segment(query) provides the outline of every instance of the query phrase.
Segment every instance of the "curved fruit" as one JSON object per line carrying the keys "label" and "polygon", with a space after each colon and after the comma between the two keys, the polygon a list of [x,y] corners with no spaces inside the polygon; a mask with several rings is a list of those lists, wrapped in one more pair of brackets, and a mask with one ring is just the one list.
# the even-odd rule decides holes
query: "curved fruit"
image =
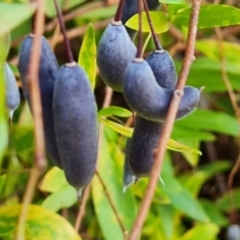
{"label": "curved fruit", "polygon": [[162,129],[162,123],[150,121],[138,116],[136,118],[134,131],[131,140],[131,147],[129,151],[128,159],[131,170],[136,177],[140,178],[149,175],[153,164],[154,159],[153,155],[153,151],[157,146],[159,137],[161,133]]}
{"label": "curved fruit", "polygon": [[[39,77],[40,90],[42,107],[43,115],[44,131],[46,150],[54,164],[60,168],[62,168],[61,160],[59,156],[55,138],[55,135],[53,123],[52,102],[54,85],[57,75],[58,68],[58,64],[55,56],[46,38],[42,36],[41,39],[41,47],[39,67],[38,77]],[[30,58],[32,46],[33,44],[34,36],[35,35],[31,34],[25,37],[21,45],[19,55],[19,59],[18,68],[20,73],[21,79],[23,86],[23,91],[31,110],[31,101],[29,87],[29,82],[27,76],[30,63]]]}
{"label": "curved fruit", "polygon": [[20,96],[18,88],[15,77],[12,71],[7,62],[5,62],[4,65],[4,76],[5,80],[6,96],[6,103],[7,107],[9,110],[10,119],[12,120],[13,114],[16,108],[19,106],[20,102]]}
{"label": "curved fruit", "polygon": [[[168,89],[160,87],[157,82],[151,68],[147,62],[142,59],[137,58],[129,64],[125,71],[124,76],[124,96],[127,102],[131,108],[135,111],[142,117],[149,120],[156,121],[160,122],[165,120],[166,116],[173,93],[173,90]],[[189,86],[184,87],[184,95],[181,100],[178,110],[176,118],[178,119],[184,117],[195,109],[198,103],[200,95],[200,90]]]}
{"label": "curved fruit", "polygon": [[124,71],[127,66],[129,62],[133,60],[136,54],[136,48],[129,36],[125,28],[120,21],[118,22],[114,21],[108,25],[103,34],[101,38],[98,46],[97,61],[100,73],[105,83],[114,90],[119,92],[123,92],[123,77]]}
{"label": "curved fruit", "polygon": [[79,195],[80,195],[83,187],[87,185],[93,176],[95,170],[97,157],[97,113],[95,99],[87,76],[83,69],[74,62],[66,64],[60,68],[54,90],[53,103],[53,107],[54,125],[57,143],[65,174],[69,183],[77,189]]}
{"label": "curved fruit", "polygon": [[174,89],[175,86],[177,82],[177,75],[174,63],[171,56],[170,56],[168,52],[162,49],[163,50],[156,50],[148,55],[146,59],[145,60],[147,61],[151,68],[158,83],[161,87],[170,89]]}
{"label": "curved fruit", "polygon": [[126,145],[125,157],[124,166],[123,183],[123,192],[125,193],[127,188],[133,184],[137,179],[135,175],[133,173],[131,169],[129,161],[130,153],[132,147],[131,146],[131,139],[128,139]]}

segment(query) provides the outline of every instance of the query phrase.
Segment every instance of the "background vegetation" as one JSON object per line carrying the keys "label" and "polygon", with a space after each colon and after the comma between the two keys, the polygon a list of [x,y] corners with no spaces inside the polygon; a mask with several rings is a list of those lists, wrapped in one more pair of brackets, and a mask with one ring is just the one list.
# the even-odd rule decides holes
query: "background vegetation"
{"label": "background vegetation", "polygon": [[[39,179],[36,186],[32,186],[34,190],[33,198],[26,196],[31,185],[29,181],[34,164],[34,153],[33,120],[23,96],[17,68],[18,51],[22,37],[31,32],[33,15],[37,6],[25,0],[19,1],[0,1],[0,63],[5,60],[9,31],[11,36],[7,58],[17,78],[21,95],[21,105],[15,112],[12,124],[7,119],[8,114],[5,105],[5,91],[1,64],[0,73],[0,239],[13,239],[20,225],[21,213],[21,204],[26,197],[31,203],[27,217],[25,232],[26,239],[94,239],[121,240],[125,231],[129,231],[136,217],[138,207],[142,199],[149,179],[142,179],[123,194],[122,187],[123,164],[126,136],[131,137],[131,113],[121,108],[128,108],[121,93],[110,93],[98,75],[95,59],[96,47],[103,30],[113,17],[118,1],[95,1],[73,0],[58,1],[62,4],[68,33],[75,58],[82,64],[90,75],[94,89],[99,111],[99,121],[103,123],[104,129],[99,148],[98,171],[84,194],[83,207],[79,211],[75,190],[66,182],[63,172],[49,162],[44,174]],[[171,138],[189,147],[189,150],[173,143],[168,147],[183,152],[167,151],[161,175],[165,185],[159,183],[141,235],[141,239],[169,239],[194,240],[203,239],[207,240],[226,239],[226,230],[230,225],[239,223],[240,194],[240,175],[238,169],[240,163],[239,146],[239,128],[240,118],[238,106],[239,102],[240,76],[240,5],[238,1],[230,0],[216,2],[205,0],[201,9],[199,21],[199,29],[195,49],[195,60],[192,65],[187,84],[197,87],[205,86],[198,109],[190,116],[175,123]],[[179,71],[186,47],[185,43],[191,3],[179,0],[165,1],[160,10],[163,14],[153,14],[153,20],[163,47],[170,52]],[[49,40],[60,63],[64,63],[62,39],[56,19],[56,14],[52,1],[46,1],[44,34]],[[111,107],[101,111],[106,95],[111,97]],[[145,54],[149,53],[154,47],[151,39],[146,45]],[[137,22],[133,19],[128,25],[136,28]],[[145,39],[149,37],[146,28]]]}

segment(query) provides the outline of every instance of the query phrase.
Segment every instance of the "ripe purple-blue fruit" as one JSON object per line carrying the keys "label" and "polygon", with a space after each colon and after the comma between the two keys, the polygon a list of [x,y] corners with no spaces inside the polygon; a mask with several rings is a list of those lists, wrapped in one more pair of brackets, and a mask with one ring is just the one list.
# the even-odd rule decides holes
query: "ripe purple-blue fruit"
{"label": "ripe purple-blue fruit", "polygon": [[19,106],[20,102],[20,96],[17,84],[16,79],[12,71],[7,62],[5,62],[4,65],[4,76],[5,80],[6,96],[6,105],[9,111],[9,115],[11,120],[12,120],[15,109]]}
{"label": "ripe purple-blue fruit", "polygon": [[121,21],[112,21],[107,27],[104,32],[100,40],[98,47],[97,58],[97,62],[99,69],[100,74],[104,82],[115,91],[122,92],[123,90],[123,76],[125,69],[129,63],[133,60],[136,54],[136,48],[129,36],[126,30]]}
{"label": "ripe purple-blue fruit", "polygon": [[170,56],[168,52],[162,49],[160,50],[156,50],[151,53],[147,56],[146,60],[150,66],[153,72],[157,82],[161,87],[170,89],[174,89],[175,86],[177,81],[177,75],[174,63],[171,56]]}
{"label": "ripe purple-blue fruit", "polygon": [[79,197],[81,194],[82,188],[86,186],[92,178],[95,170],[97,157],[97,113],[95,99],[90,84],[90,82],[84,70],[74,62],[63,65],[59,70],[58,77],[55,85],[53,101],[53,107],[54,125],[57,143],[64,171],[68,182],[77,189]]}
{"label": "ripe purple-blue fruit", "polygon": [[[135,111],[142,117],[149,120],[161,122],[165,120],[166,116],[173,93],[173,90],[162,88],[157,82],[154,75],[152,70],[148,63],[142,59],[137,58],[129,64],[125,71],[124,76],[124,96],[127,102],[131,108]],[[200,90],[189,86],[184,87],[184,95],[181,100],[178,110],[176,118],[177,119],[181,118],[192,112],[196,107],[198,103],[200,95]]]}
{"label": "ripe purple-blue fruit", "polygon": [[[56,142],[54,129],[53,122],[53,117],[52,104],[54,85],[57,76],[58,68],[58,64],[55,56],[46,38],[42,36],[41,39],[41,46],[39,67],[39,71],[38,73],[40,89],[41,100],[43,115],[44,131],[45,143],[47,152],[54,164],[60,168],[62,168],[62,166],[57,147]],[[19,59],[18,68],[20,73],[21,79],[23,86],[23,91],[31,110],[31,98],[29,88],[28,71],[30,63],[30,58],[34,39],[34,35],[30,34],[24,38],[23,42],[22,42],[19,54]]]}
{"label": "ripe purple-blue fruit", "polygon": [[162,123],[150,121],[138,116],[136,118],[134,131],[131,139],[131,143],[128,154],[128,159],[130,168],[133,173],[137,178],[144,177],[149,175],[152,168],[153,163],[154,159],[153,155],[153,151],[157,146],[159,137],[162,130]]}
{"label": "ripe purple-blue fruit", "polygon": [[123,180],[123,191],[125,194],[126,189],[135,182],[137,178],[136,177],[132,171],[130,165],[129,158],[130,160],[130,152],[132,147],[131,146],[131,139],[128,139],[126,144],[125,157],[124,165]]}

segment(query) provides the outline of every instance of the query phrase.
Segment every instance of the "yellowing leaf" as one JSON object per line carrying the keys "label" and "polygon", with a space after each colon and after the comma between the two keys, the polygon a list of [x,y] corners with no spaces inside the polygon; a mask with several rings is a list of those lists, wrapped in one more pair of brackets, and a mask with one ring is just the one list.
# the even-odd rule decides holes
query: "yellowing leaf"
{"label": "yellowing leaf", "polygon": [[195,153],[201,155],[202,155],[201,151],[197,150],[198,149],[191,148],[176,141],[172,139],[170,139],[168,140],[168,144],[167,148],[170,150],[181,152],[188,152]]}
{"label": "yellowing leaf", "polygon": [[[26,222],[25,229],[25,235],[26,239],[49,240],[81,240],[80,236],[77,233],[67,220],[62,217],[61,216],[42,207],[37,205],[30,205]],[[0,210],[0,234],[1,232],[5,233],[13,231],[17,227],[17,223],[20,212],[21,205],[17,205],[13,206],[2,207]]]}
{"label": "yellowing leaf", "polygon": [[91,83],[92,89],[94,89],[95,85],[95,80],[97,68],[96,57],[96,49],[95,36],[93,26],[92,24],[89,24],[88,28],[84,36],[83,42],[81,47],[79,55],[78,64],[82,66],[86,72],[89,78]]}
{"label": "yellowing leaf", "polygon": [[[155,32],[158,33],[166,32],[169,28],[169,25],[165,15],[163,12],[155,11],[149,11],[150,15]],[[139,23],[139,16],[140,15],[136,14],[134,16],[127,21],[126,26],[127,26],[135,30],[138,30],[139,26],[138,21]],[[151,32],[145,12],[143,12],[142,15],[142,31],[145,32]]]}

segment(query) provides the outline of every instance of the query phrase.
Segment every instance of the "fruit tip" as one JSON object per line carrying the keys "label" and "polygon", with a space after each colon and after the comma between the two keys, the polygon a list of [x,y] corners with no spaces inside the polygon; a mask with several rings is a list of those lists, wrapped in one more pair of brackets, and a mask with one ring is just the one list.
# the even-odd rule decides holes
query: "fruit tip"
{"label": "fruit tip", "polygon": [[80,189],[76,189],[77,191],[77,197],[78,205],[81,206],[82,202],[82,188]]}
{"label": "fruit tip", "polygon": [[202,92],[205,88],[205,86],[203,86],[199,88],[199,91]]}

